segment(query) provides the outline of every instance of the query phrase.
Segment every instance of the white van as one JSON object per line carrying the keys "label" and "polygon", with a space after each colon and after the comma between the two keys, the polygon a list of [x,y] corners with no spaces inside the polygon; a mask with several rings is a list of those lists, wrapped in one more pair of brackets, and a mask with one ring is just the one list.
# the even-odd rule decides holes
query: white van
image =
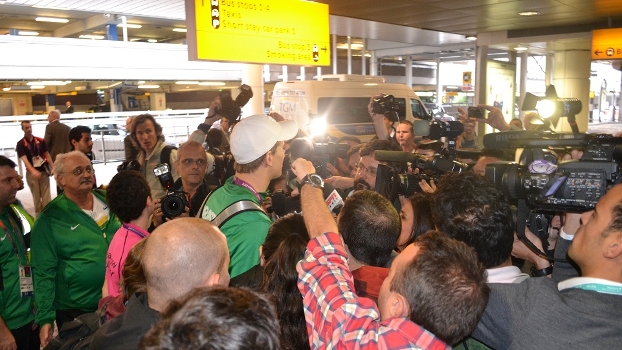
{"label": "white van", "polygon": [[367,106],[371,97],[380,93],[393,95],[401,107],[398,113],[400,120],[428,119],[428,114],[422,102],[412,89],[403,84],[397,84],[385,83],[383,77],[373,76],[347,75],[323,75],[318,80],[282,82],[276,84],[272,96],[271,111],[277,112],[286,118],[296,120],[301,128],[305,128],[314,135],[320,134],[323,126],[330,136],[338,138],[345,135],[351,135],[359,137],[362,141],[367,141],[375,135],[375,130],[368,112]]}

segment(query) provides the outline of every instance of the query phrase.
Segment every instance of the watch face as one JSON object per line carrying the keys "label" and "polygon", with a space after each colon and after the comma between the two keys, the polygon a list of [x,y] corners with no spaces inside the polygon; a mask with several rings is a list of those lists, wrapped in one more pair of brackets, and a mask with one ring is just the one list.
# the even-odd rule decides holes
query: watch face
{"label": "watch face", "polygon": [[315,174],[308,174],[304,182],[308,183],[314,187],[321,188],[323,188],[324,182],[322,178],[319,175]]}

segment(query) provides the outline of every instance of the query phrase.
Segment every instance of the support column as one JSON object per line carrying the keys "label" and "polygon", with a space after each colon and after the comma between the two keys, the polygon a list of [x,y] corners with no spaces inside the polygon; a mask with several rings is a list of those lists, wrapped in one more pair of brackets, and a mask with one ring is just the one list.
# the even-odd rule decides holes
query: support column
{"label": "support column", "polygon": [[[264,87],[262,74],[263,72],[263,65],[259,64],[244,64],[242,70],[242,82],[252,87],[253,96],[243,108],[242,113],[243,117],[260,114],[264,114]],[[287,66],[283,66],[285,70]]]}
{"label": "support column", "polygon": [[410,55],[406,57],[405,62],[405,81],[407,86],[412,89],[413,81],[412,62],[412,58]]}
{"label": "support column", "polygon": [[[475,75],[474,84],[475,82],[474,100],[474,104],[486,104],[487,78],[487,58],[489,49],[487,45],[483,45],[481,46],[476,46]],[[478,123],[477,129],[479,137],[483,137],[484,134],[494,131],[491,127],[484,123]]]}
{"label": "support column", "polygon": [[[442,105],[442,101],[443,85],[442,86],[440,71],[441,73],[441,59],[437,58],[436,80],[436,104],[441,105]],[[430,112],[432,111],[427,111]]]}
{"label": "support column", "polygon": [[122,29],[123,39],[124,42],[128,42],[128,38],[127,21],[127,17],[125,16],[121,16],[121,20],[123,25]]}
{"label": "support column", "polygon": [[552,54],[547,54],[546,56],[546,60],[545,81],[545,87],[549,85],[553,84],[554,61],[554,55]]}
{"label": "support column", "polygon": [[522,52],[521,54],[520,79],[519,101],[518,104],[520,112],[519,117],[522,121],[523,120],[525,113],[522,109],[522,105],[526,95],[527,70],[528,56],[527,52]]}
{"label": "support column", "polygon": [[300,79],[301,81],[305,81],[306,79],[306,73],[305,66],[301,66],[300,69]]}
{"label": "support column", "polygon": [[283,65],[282,68],[282,80],[283,82],[287,82],[288,80],[288,67],[285,65]]}
{"label": "support column", "polygon": [[322,67],[317,67],[316,78],[316,80],[319,80],[321,75],[322,75]]}
{"label": "support column", "polygon": [[[591,67],[591,54],[589,50],[569,50],[565,51],[555,52],[554,61],[553,83],[560,98],[577,98],[581,100],[582,104],[582,110],[576,117],[576,121],[580,132],[587,131],[589,111],[589,99]],[[566,118],[561,118],[555,131],[571,132],[571,129]]]}
{"label": "support column", "polygon": [[115,24],[110,24],[106,25],[106,31],[107,31],[106,35],[106,39],[108,40],[117,41],[118,39],[117,29],[117,25]]}
{"label": "support column", "polygon": [[361,58],[362,65],[361,68],[361,73],[362,75],[366,75],[366,57],[367,39],[363,39],[362,41]]}
{"label": "support column", "polygon": [[351,40],[351,36],[347,36],[347,74],[352,74],[352,55],[351,44],[352,44]]}
{"label": "support column", "polygon": [[334,34],[332,36],[332,52],[333,50],[332,58],[333,74],[337,74],[337,66],[338,62],[337,53],[337,36],[338,35]]}
{"label": "support column", "polygon": [[377,67],[378,69],[378,64],[375,50],[372,50],[371,52],[370,63],[370,75],[373,76],[377,76],[378,74]]}

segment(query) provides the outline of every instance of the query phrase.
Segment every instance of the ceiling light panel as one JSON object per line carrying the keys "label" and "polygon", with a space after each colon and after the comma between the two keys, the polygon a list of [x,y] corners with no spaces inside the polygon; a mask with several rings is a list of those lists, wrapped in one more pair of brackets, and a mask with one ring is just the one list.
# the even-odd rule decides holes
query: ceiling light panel
{"label": "ceiling light panel", "polygon": [[69,20],[65,18],[44,17],[36,17],[35,20],[39,22],[46,22],[61,23],[65,23],[69,22]]}

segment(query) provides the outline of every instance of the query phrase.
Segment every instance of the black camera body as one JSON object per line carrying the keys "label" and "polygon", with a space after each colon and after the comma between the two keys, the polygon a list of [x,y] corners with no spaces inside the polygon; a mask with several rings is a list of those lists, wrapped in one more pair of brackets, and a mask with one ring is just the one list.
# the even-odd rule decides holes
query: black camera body
{"label": "black camera body", "polygon": [[[325,143],[316,143],[312,140],[308,138],[298,138],[293,140],[290,146],[290,159],[292,161],[298,158],[302,158],[311,161],[316,169],[316,173],[323,178],[327,178],[331,175],[326,168],[326,163],[334,163],[335,157],[346,158],[350,146],[346,144],[336,144],[331,142]],[[283,166],[289,166],[289,163]]]}
{"label": "black camera body", "polygon": [[158,178],[162,186],[167,189],[167,194],[162,198],[160,203],[163,217],[167,219],[171,219],[179,216],[184,213],[185,209],[188,205],[185,193],[182,191],[178,191],[173,189],[174,182],[167,163],[162,163],[154,167],[154,173]]}
{"label": "black camera body", "polygon": [[389,199],[392,202],[400,195],[407,197],[422,191],[419,184],[420,180],[438,180],[437,176],[422,173],[416,174],[408,174],[399,172],[396,168],[383,164],[379,164],[377,169],[375,186],[374,191]]}
{"label": "black camera body", "polygon": [[240,92],[234,101],[229,91],[221,91],[219,95],[221,102],[221,108],[215,110],[216,114],[226,118],[231,125],[239,121],[241,114],[241,110],[248,102],[253,96],[252,90],[250,86],[243,83],[240,87]]}
{"label": "black camera body", "polygon": [[[527,152],[544,148],[580,148],[584,152],[581,159],[564,161],[556,165],[549,161],[544,160],[544,169],[548,168],[551,171],[534,171],[533,166],[538,160],[533,158],[522,164],[511,162],[497,162],[486,165],[486,177],[494,183],[510,201],[525,200],[530,208],[534,210],[550,211],[581,212],[594,209],[598,201],[607,191],[621,180],[619,164],[622,160],[622,138],[617,138],[607,135],[527,133],[527,138],[516,132],[506,135],[490,136],[489,145],[504,147],[523,147]],[[509,136],[501,141],[500,136]],[[483,140],[486,146],[487,134]]]}
{"label": "black camera body", "polygon": [[400,109],[400,105],[395,99],[393,95],[382,94],[380,97],[373,99],[371,105],[373,114],[382,114],[386,117],[392,122],[396,122],[399,121],[398,113]]}

